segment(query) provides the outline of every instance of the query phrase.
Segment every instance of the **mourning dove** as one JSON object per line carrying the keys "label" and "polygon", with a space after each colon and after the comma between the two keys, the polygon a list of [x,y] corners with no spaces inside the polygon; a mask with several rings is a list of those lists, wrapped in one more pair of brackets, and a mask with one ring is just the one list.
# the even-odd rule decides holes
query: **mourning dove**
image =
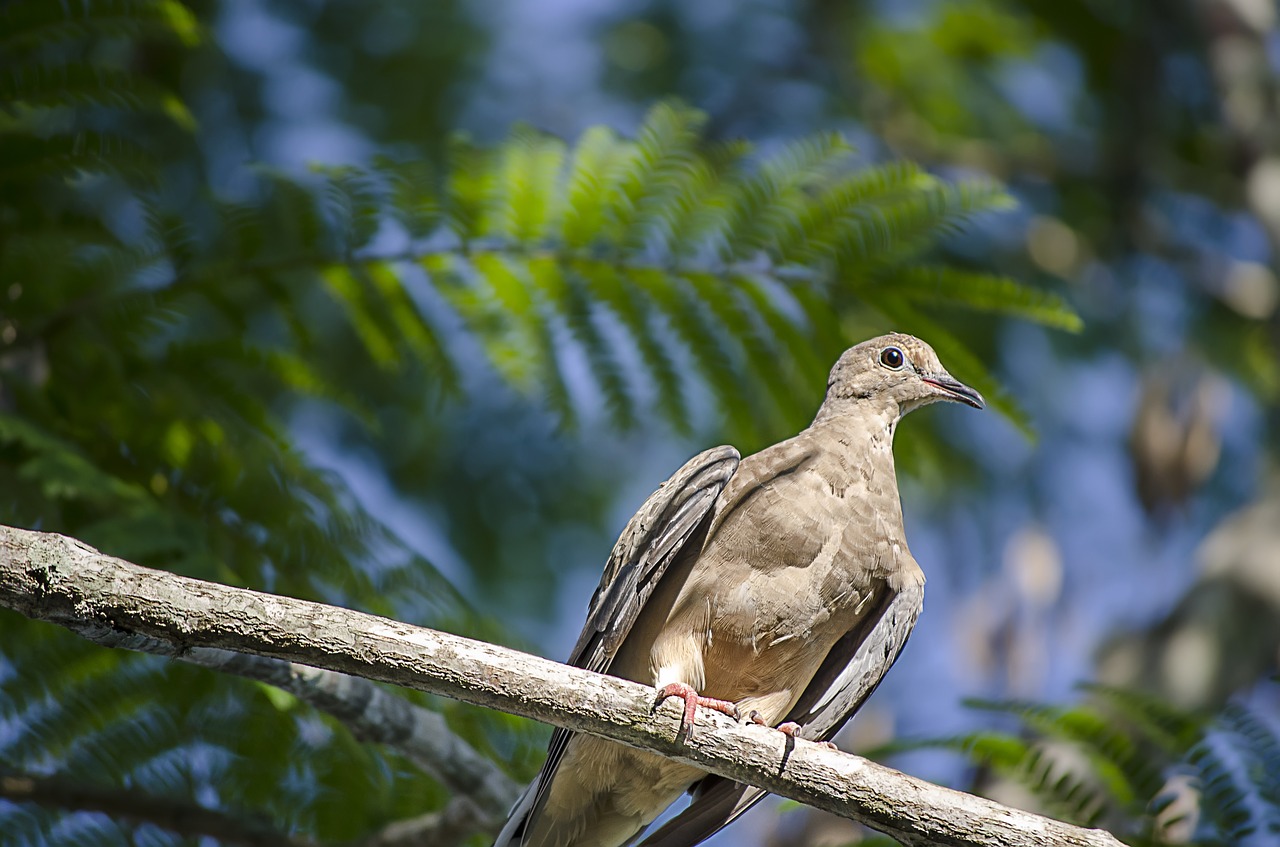
{"label": "mourning dove", "polygon": [[[625,528],[610,558],[569,663],[659,688],[659,698],[681,697],[687,705],[681,731],[691,733],[697,705],[741,716],[811,740],[829,740],[870,694],[900,653],[922,607],[924,575],[907,548],[892,452],[892,436],[902,415],[934,401],[949,400],[983,408],[983,397],[948,374],[928,344],[908,335],[890,333],[846,350],[830,373],[826,396],[810,428],[743,460],[732,446],[711,449],[693,458],[653,494]],[[618,847],[632,842],[665,808],[696,783],[690,807],[651,836],[643,845],[694,845],[724,826],[764,796],[763,792],[654,755],[597,738],[556,730],[542,771],[522,796],[496,843],[497,847]]]}

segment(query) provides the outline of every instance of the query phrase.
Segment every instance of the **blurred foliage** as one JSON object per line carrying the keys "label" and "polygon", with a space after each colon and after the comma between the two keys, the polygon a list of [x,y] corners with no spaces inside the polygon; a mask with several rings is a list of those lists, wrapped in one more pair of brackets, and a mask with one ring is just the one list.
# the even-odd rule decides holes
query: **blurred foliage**
{"label": "blurred foliage", "polygon": [[[569,429],[597,396],[617,429],[654,417],[682,431],[710,415],[747,450],[807,422],[829,364],[857,330],[889,325],[926,334],[957,373],[1017,416],[979,358],[944,326],[955,309],[1014,316],[1073,330],[1079,321],[1060,297],[940,256],[935,246],[972,217],[1010,204],[990,180],[944,181],[912,165],[856,162],[842,138],[822,134],[758,155],[745,144],[707,141],[700,113],[674,104],[655,107],[633,141],[596,127],[573,145],[524,128],[496,148],[452,143],[412,105],[370,120],[389,153],[368,166],[317,166],[305,175],[251,167],[224,184],[225,164],[203,154],[208,104],[223,83],[245,86],[201,18],[173,0],[57,4],[20,0],[0,7],[0,522],[66,533],[129,560],[203,578],[333,602],[494,639],[502,629],[474,612],[453,585],[298,444],[298,433],[331,426],[358,449],[384,449],[393,480],[429,474],[448,495],[438,509],[468,510],[481,522],[530,501],[525,526],[545,539],[521,554],[548,571],[560,564],[544,524],[601,520],[600,492],[510,491],[513,469],[491,443],[539,426],[515,418],[530,411]],[[98,649],[54,629],[3,614],[0,761],[6,769],[48,773],[236,812],[324,841],[349,840],[444,802],[438,787],[391,751],[358,745],[343,728],[259,687],[142,657]],[[23,843],[119,843],[141,837],[134,824],[1,805],[0,828]],[[521,772],[534,765],[535,735],[520,721],[447,707],[460,734]],[[442,53],[430,23],[401,3],[399,25],[426,35],[396,41],[418,74],[444,73],[431,62],[461,63],[467,40]],[[335,3],[316,12],[314,51],[341,51],[354,9]],[[486,532],[456,533],[456,550],[483,580]],[[164,844],[176,838],[147,828],[144,840]],[[376,91],[355,86],[348,107]],[[366,32],[363,50],[386,48]]]}
{"label": "blurred foliage", "polygon": [[[754,449],[807,423],[831,359],[846,343],[891,327],[927,336],[953,370],[1026,424],[991,372],[1008,317],[1057,329],[1081,328],[1062,291],[1085,319],[1081,333],[1044,335],[1059,358],[1087,362],[1115,352],[1156,373],[1176,354],[1230,376],[1253,393],[1279,442],[1280,331],[1272,235],[1251,216],[1247,175],[1275,149],[1275,107],[1227,73],[1263,29],[1224,25],[1218,3],[962,2],[698,4],[653,0],[596,12],[601,87],[649,115],[631,138],[595,126],[570,143],[528,127],[480,145],[453,133],[467,115],[484,130],[510,121],[481,79],[520,76],[529,57],[494,39],[506,11],[458,2],[88,0],[0,3],[0,522],[69,533],[116,555],[195,576],[314,598],[510,643],[513,634],[462,599],[481,593],[490,612],[552,616],[576,535],[601,535],[616,515],[618,463],[590,446],[596,433],[663,424],[681,436]],[[442,790],[390,751],[358,745],[343,728],[257,685],[95,647],[55,630],[0,613],[0,764],[219,808],[322,841],[353,839],[444,803]],[[996,703],[983,714],[1018,727],[947,740],[979,763],[974,784],[985,790],[995,777],[1025,785],[1047,810],[1110,826],[1137,845],[1176,820],[1170,777],[1193,780],[1197,843],[1259,843],[1276,819],[1276,731],[1269,717],[1214,690],[1210,717],[1180,713],[1155,694],[1101,688],[1078,707]],[[179,839],[147,825],[0,803],[0,830],[20,843],[169,843]],[[538,732],[519,720],[415,696],[444,711],[459,733],[524,777],[540,758]],[[904,467],[952,474],[960,460],[929,421],[912,419]],[[557,90],[551,112],[524,111],[539,126],[591,122]],[[1215,476],[1217,454],[1172,503],[1244,483]],[[299,161],[322,140],[345,162],[300,170],[245,162]],[[425,525],[448,561],[428,562],[405,526]],[[352,490],[331,467],[392,490]],[[376,511],[393,497],[408,504],[411,520]],[[794,128],[846,126],[860,153],[843,136]],[[1169,471],[1136,456],[1143,480]],[[1241,630],[1241,606],[1215,617]],[[758,149],[723,137],[761,138]]]}
{"label": "blurred foliage", "polygon": [[1272,843],[1280,833],[1280,731],[1270,716],[1277,689],[1264,683],[1259,702],[1232,702],[1212,716],[1170,706],[1163,698],[1104,686],[1086,686],[1088,699],[1073,706],[1052,706],[1022,702],[970,702],[968,706],[1005,717],[1016,725],[1013,731],[984,730],[949,738],[892,743],[872,753],[879,756],[920,749],[950,749],[960,752],[978,768],[976,781],[985,791],[1010,801],[1009,785],[1016,786],[1028,794],[1012,801],[1083,826],[1104,827],[1134,847],[1181,844],[1209,847]]}
{"label": "blurred foliage", "polygon": [[1253,388],[1273,411],[1280,394],[1280,318],[1274,304],[1274,275],[1256,303],[1233,289],[1248,269],[1232,253],[1265,262],[1276,244],[1236,211],[1248,202],[1243,178],[1254,157],[1265,155],[1264,136],[1233,136],[1222,101],[1253,93],[1233,91],[1223,67],[1245,48],[1229,29],[1205,25],[1224,11],[1145,0],[1106,10],[1084,3],[969,1],[915,6],[916,14],[880,17],[842,11],[833,4],[818,4],[832,28],[823,42],[826,49],[852,50],[854,67],[844,81],[860,116],[895,152],[935,166],[951,165],[999,174],[1042,215],[1027,226],[1022,255],[1008,257],[1026,278],[1058,277],[1075,280],[1090,333],[1085,343],[1113,342],[1141,361],[1159,361],[1170,352],[1172,332],[1161,337],[1150,312],[1160,284],[1187,297],[1186,327],[1196,353]]}

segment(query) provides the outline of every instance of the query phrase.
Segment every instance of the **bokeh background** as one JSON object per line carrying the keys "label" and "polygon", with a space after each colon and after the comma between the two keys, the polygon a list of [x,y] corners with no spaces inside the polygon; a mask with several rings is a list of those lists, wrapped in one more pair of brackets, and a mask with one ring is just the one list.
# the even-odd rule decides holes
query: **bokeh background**
{"label": "bokeh background", "polygon": [[[893,327],[934,340],[957,375],[1002,387],[995,412],[935,407],[903,424],[898,450],[909,541],[929,578],[926,611],[901,661],[840,742],[921,776],[1111,828],[1135,843],[1280,844],[1280,484],[1275,465],[1280,387],[1280,21],[1270,0],[751,2],[326,0],[323,1],[0,3],[0,522],[69,533],[120,557],[185,573],[357,607],[561,657],[568,652],[614,536],[641,500],[691,453],[727,440],[749,451],[797,432],[817,407],[832,350]],[[538,156],[601,125],[633,138],[656,103],[666,103],[711,158],[745,138],[759,161],[836,132],[853,148],[847,169],[910,161],[957,188],[935,220],[885,225],[890,242],[928,241],[879,264],[841,265],[793,330],[727,321],[714,335],[720,367],[693,348],[657,357],[688,377],[667,380],[587,289],[585,321],[534,319],[503,335],[520,298],[473,310],[455,290],[470,237],[502,252],[502,234],[459,226],[461,198],[541,172]],[[252,811],[281,831],[323,842],[363,838],[446,801],[431,779],[303,706],[253,685],[100,648],[0,612],[0,766]],[[143,820],[0,800],[0,827],[18,843],[195,843]],[[420,697],[518,779],[537,769],[546,728]],[[1017,281],[1016,308],[941,294],[895,310],[892,285],[920,262]],[[852,827],[770,802],[714,844],[852,843],[866,836]],[[665,253],[648,242],[613,247],[625,261],[662,267]],[[513,261],[534,269],[542,245],[511,241]],[[393,272],[361,271],[373,256],[401,262]],[[657,347],[680,347],[655,318]],[[724,248],[750,262],[756,244]]]}

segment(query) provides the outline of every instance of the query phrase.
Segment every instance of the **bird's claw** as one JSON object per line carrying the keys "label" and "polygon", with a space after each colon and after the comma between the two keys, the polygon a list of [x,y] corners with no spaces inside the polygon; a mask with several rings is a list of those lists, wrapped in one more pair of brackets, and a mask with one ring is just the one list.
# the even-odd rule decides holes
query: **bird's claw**
{"label": "bird's claw", "polygon": [[736,720],[740,716],[737,707],[731,702],[699,695],[693,687],[683,683],[672,683],[660,688],[654,705],[655,708],[669,697],[680,697],[684,702],[684,711],[681,722],[680,731],[687,739],[692,737],[697,707],[702,706],[725,714]]}
{"label": "bird's claw", "polygon": [[[785,735],[792,738],[800,737],[798,733],[802,727],[794,721],[786,721],[775,728]],[[767,726],[766,722],[757,710],[751,710],[748,716],[748,720],[755,725]],[[834,745],[829,742],[819,742],[834,749],[836,749]]]}

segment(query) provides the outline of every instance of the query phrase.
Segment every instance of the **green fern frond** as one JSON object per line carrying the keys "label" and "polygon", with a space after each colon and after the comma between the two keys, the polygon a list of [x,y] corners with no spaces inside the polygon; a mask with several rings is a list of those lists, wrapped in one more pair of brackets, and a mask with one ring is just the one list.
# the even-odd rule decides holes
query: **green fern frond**
{"label": "green fern frond", "polygon": [[687,282],[658,271],[633,271],[627,276],[646,296],[652,298],[658,312],[665,318],[666,324],[690,353],[695,368],[705,383],[712,388],[721,407],[727,411],[727,419],[738,432],[740,440],[749,441],[758,436],[752,393],[743,390],[745,382],[725,344],[726,338],[722,332],[718,332],[704,305],[697,300]]}
{"label": "green fern frond", "polygon": [[877,752],[887,754],[920,749],[951,749],[1030,790],[1051,812],[1088,825],[1104,823],[1135,846],[1164,843],[1158,833],[1169,824],[1164,812],[1174,799],[1168,788],[1174,780],[1193,777],[1187,790],[1195,791],[1199,822],[1193,843],[1205,845],[1265,844],[1280,831],[1280,728],[1255,707],[1233,702],[1212,718],[1175,707],[1162,699],[1141,692],[1090,685],[1091,700],[1067,708],[1020,702],[969,701],[968,706],[1011,716],[1019,723],[1019,734],[983,731],[962,736],[894,743]]}
{"label": "green fern frond", "polygon": [[433,172],[426,162],[416,159],[403,161],[384,156],[376,156],[373,167],[386,178],[388,184],[389,206],[387,211],[404,229],[411,239],[425,238],[437,230],[441,222],[441,211],[439,201],[435,194]]}
{"label": "green fern frond", "polygon": [[1040,737],[1060,739],[1073,745],[1090,757],[1093,777],[1101,783],[1112,802],[1123,807],[1128,807],[1155,795],[1165,782],[1160,767],[1112,717],[1088,706],[1066,707],[1049,707],[1025,703],[1000,703],[968,701],[968,706],[1011,714]]}
{"label": "green fern frond", "polygon": [[93,132],[78,132],[72,135],[59,135],[40,139],[19,135],[0,136],[0,183],[21,184],[51,177],[77,177],[89,174],[104,174],[119,175],[148,184],[156,178],[154,157],[128,138]]}
{"label": "green fern frond", "polygon": [[[585,360],[617,423],[635,419],[637,382],[623,378],[592,317],[552,296],[563,287],[540,291],[534,312],[527,308],[536,271],[547,279],[580,275],[592,292],[608,272],[627,280],[629,309],[619,297],[607,304],[636,343],[646,379],[671,390],[668,362],[649,335],[667,325],[726,416],[758,415],[761,430],[780,431],[797,425],[807,407],[794,387],[798,377],[819,383],[833,356],[846,345],[839,314],[865,308],[888,315],[898,329],[922,334],[1024,429],[1027,423],[965,347],[923,316],[922,307],[953,307],[1014,316],[1069,329],[1079,321],[1060,299],[991,275],[913,264],[922,250],[972,215],[1001,206],[1008,198],[989,184],[950,185],[905,162],[849,171],[848,146],[831,134],[790,145],[753,163],[742,144],[709,145],[700,138],[701,114],[666,104],[655,107],[634,142],[604,130],[587,131],[572,152],[562,141],[524,129],[495,152],[456,142],[442,198],[429,195],[431,180],[406,181],[397,174],[344,168],[320,169],[311,183],[264,171],[271,221],[283,233],[270,244],[248,240],[255,226],[232,213],[234,246],[217,268],[222,278],[251,273],[260,279],[304,270],[318,274],[369,358],[390,375],[421,363],[450,390],[457,389],[454,340],[416,312],[412,266],[428,267],[428,287],[451,305],[496,372],[524,390],[537,388],[567,421],[576,403],[564,385],[553,320],[575,319],[567,340]],[[423,243],[396,254],[369,254],[367,247],[399,208],[423,210],[441,229],[416,231]],[[797,308],[777,309],[750,278],[783,292]],[[763,389],[747,402],[735,386],[710,380],[749,378]],[[287,314],[288,287],[278,285],[282,316],[304,338],[309,331]],[[685,411],[677,400],[658,404],[668,421]],[[611,262],[604,276],[581,262]],[[506,262],[505,271],[482,257],[491,254]],[[214,291],[213,277],[191,285]],[[665,320],[637,319],[637,309]],[[701,304],[684,314],[689,295]],[[479,288],[463,278],[479,271]]]}
{"label": "green fern frond", "polygon": [[89,107],[165,115],[184,130],[194,130],[194,118],[179,97],[147,80],[114,68],[86,63],[70,63],[61,65],[17,67],[6,73],[0,69],[0,101],[11,107],[18,105],[33,108]]}
{"label": "green fern frond", "polygon": [[390,202],[382,173],[354,167],[313,166],[312,171],[322,177],[318,192],[320,205],[327,217],[325,230],[344,235],[342,244],[336,246],[340,255],[351,256],[367,246],[378,232],[384,220]]}
{"label": "green fern frond", "polygon": [[[802,222],[793,220],[802,204],[804,193],[819,185],[824,178],[835,175],[836,168],[853,150],[842,137],[832,132],[788,143],[777,153],[761,161],[757,170],[731,189],[717,240],[723,257],[748,258],[757,251],[774,250],[774,234],[791,225],[802,228]],[[785,255],[785,247],[777,246],[779,253]]]}
{"label": "green fern frond", "polygon": [[171,41],[190,48],[200,41],[200,26],[192,12],[177,0],[96,0],[90,3],[63,4],[32,0],[12,0],[0,12],[0,56],[12,56],[50,46],[61,46],[76,40],[111,38],[136,39],[147,38]]}
{"label": "green fern frond", "polygon": [[835,258],[841,273],[854,276],[860,273],[877,274],[917,258],[945,237],[958,232],[963,224],[979,214],[1009,208],[1013,202],[1001,186],[987,182],[947,183],[935,178],[921,177],[917,190],[903,196],[891,197],[867,210],[843,237],[837,238]]}
{"label": "green fern frond", "polygon": [[828,181],[813,198],[801,197],[772,239],[773,247],[769,250],[785,262],[820,268],[833,262],[840,256],[859,256],[867,227],[864,222],[872,218],[880,207],[894,199],[929,189],[935,181],[912,163],[900,162],[848,173]]}
{"label": "green fern frond", "polygon": [[398,365],[399,357],[393,329],[383,310],[378,308],[369,285],[351,267],[344,265],[334,265],[320,272],[326,288],[339,304],[373,362],[385,370]]}
{"label": "green fern frond", "polygon": [[129,484],[99,468],[75,446],[15,415],[0,413],[0,445],[14,444],[23,450],[24,456],[16,462],[18,477],[39,485],[44,497],[51,501],[82,500],[93,502],[132,503],[144,499],[146,495],[143,489]]}
{"label": "green fern frond", "polygon": [[594,261],[571,262],[571,269],[585,281],[591,298],[610,312],[626,332],[638,351],[642,363],[654,382],[654,404],[678,431],[689,432],[689,417],[684,382],[665,338],[661,338],[652,319],[651,303],[609,263]]}
{"label": "green fern frond", "polygon": [[559,184],[565,154],[563,142],[520,129],[500,151],[496,187],[497,197],[493,203],[492,222],[485,230],[516,245],[533,245],[545,240],[556,223],[559,212]]}
{"label": "green fern frond", "polygon": [[[582,277],[571,270],[563,274],[563,296],[562,314],[571,333],[585,351],[591,371],[604,398],[604,405],[613,426],[621,431],[630,428],[637,419],[633,391],[625,379],[621,365],[614,351],[617,344],[605,337],[596,322],[588,285]],[[535,277],[547,274],[561,274],[559,267],[549,262],[537,262],[534,266]]]}
{"label": "green fern frond", "polygon": [[1114,800],[1090,775],[1076,773],[1049,747],[1038,741],[996,731],[982,731],[957,736],[914,742],[897,742],[875,752],[876,757],[920,749],[944,749],[959,752],[976,764],[981,765],[1027,789],[1041,802],[1049,813],[1082,825],[1094,826],[1113,804]]}
{"label": "green fern frond", "polygon": [[702,113],[680,106],[663,103],[651,110],[621,165],[609,196],[612,208],[607,227],[608,239],[616,249],[642,253],[652,232],[652,227],[669,208],[666,204],[679,195],[681,187],[702,164],[697,151],[700,130],[706,119]]}
{"label": "green fern frond", "polygon": [[442,391],[451,392],[457,390],[459,379],[456,364],[439,330],[428,319],[423,310],[411,295],[404,271],[399,271],[388,263],[373,263],[364,265],[372,290],[381,296],[394,336],[415,360],[426,365]]}
{"label": "green fern frond", "polygon": [[1164,698],[1134,690],[1092,683],[1083,685],[1081,689],[1089,694],[1108,710],[1123,719],[1143,738],[1150,741],[1171,756],[1180,755],[1190,748],[1203,733],[1208,717],[1172,706]]}
{"label": "green fern frond", "polygon": [[454,138],[449,149],[451,168],[446,181],[444,201],[441,206],[449,230],[466,246],[470,241],[488,234],[493,218],[491,209],[498,179],[492,163],[494,158],[489,152],[476,147],[463,138]]}
{"label": "green fern frond", "polygon": [[1273,837],[1280,833],[1280,730],[1249,708],[1235,703],[1228,705],[1214,720],[1203,737],[1190,752],[1187,761],[1194,769],[1199,781],[1205,815],[1210,821],[1217,837],[1227,844],[1249,843],[1248,838],[1263,832]]}
{"label": "green fern frond", "polygon": [[[492,331],[477,335],[485,346],[490,361],[507,382],[526,393],[536,388],[540,374],[547,365],[538,357],[544,350],[538,342],[538,325],[542,323],[541,314],[526,280],[515,271],[516,261],[494,253],[478,253],[472,257],[471,266],[479,281],[487,284],[488,297],[473,297],[474,303],[451,297],[451,302],[472,324],[483,315],[483,319],[491,321]],[[450,290],[459,292],[459,286],[453,285]]]}
{"label": "green fern frond", "polygon": [[[784,363],[783,352],[776,343],[774,333],[768,332],[748,298],[741,296],[737,287],[715,275],[689,273],[682,276],[689,284],[690,290],[701,302],[720,327],[735,339],[743,355],[744,373],[753,373],[757,378],[749,393],[772,402],[756,404],[761,430],[765,432],[786,427],[786,421],[802,418],[805,410],[798,397]],[[780,406],[785,411],[780,418],[775,412]]]}
{"label": "green fern frond", "polygon": [[905,267],[891,273],[884,283],[896,292],[916,303],[926,306],[949,306],[1017,317],[1071,332],[1078,332],[1084,327],[1080,318],[1061,297],[1051,293],[1029,288],[1006,277],[945,267]]}
{"label": "green fern frond", "polygon": [[628,149],[609,128],[595,126],[585,132],[574,149],[565,190],[565,205],[560,238],[568,250],[575,252],[584,251],[595,243],[607,225],[608,199],[619,170],[626,158]]}

